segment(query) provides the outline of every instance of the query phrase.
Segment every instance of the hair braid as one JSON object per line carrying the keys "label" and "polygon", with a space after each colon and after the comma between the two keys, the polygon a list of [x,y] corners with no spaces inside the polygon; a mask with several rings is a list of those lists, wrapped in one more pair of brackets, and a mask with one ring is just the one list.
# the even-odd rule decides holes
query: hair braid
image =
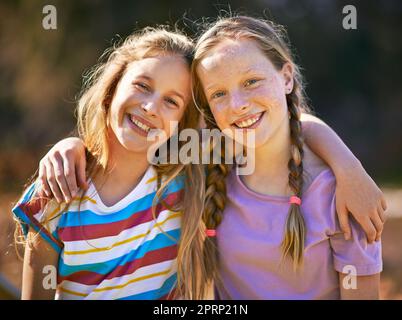
{"label": "hair braid", "polygon": [[[206,186],[203,219],[206,229],[217,229],[223,218],[223,212],[227,201],[226,188],[226,178],[230,170],[229,166],[225,164],[225,139],[222,135],[220,142],[220,152],[221,160],[219,164],[213,164],[211,160],[207,166]],[[203,255],[208,281],[220,281],[219,277],[218,268],[219,255],[216,237],[206,237],[203,250]],[[205,118],[208,129],[212,130],[218,128],[209,110],[205,110],[207,114]],[[211,143],[209,149],[210,161],[212,157],[215,146]]]}
{"label": "hair braid", "polygon": [[[299,87],[296,81],[295,85],[291,93],[287,97],[287,101],[290,118],[291,157],[288,163],[289,173],[289,185],[293,193],[297,196],[301,198],[303,185],[303,162],[302,162],[304,154],[303,149],[302,129],[301,125],[300,116],[301,112],[299,106],[300,100],[298,95]],[[290,206],[286,224],[285,237],[281,245],[284,258],[287,254],[292,258],[294,269],[303,264],[303,254],[305,242],[306,230],[305,222],[299,205],[291,204]]]}

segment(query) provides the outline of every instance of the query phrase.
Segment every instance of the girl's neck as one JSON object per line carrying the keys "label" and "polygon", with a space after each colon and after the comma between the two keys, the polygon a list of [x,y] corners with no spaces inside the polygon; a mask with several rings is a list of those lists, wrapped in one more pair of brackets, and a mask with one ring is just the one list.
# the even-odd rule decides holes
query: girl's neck
{"label": "girl's neck", "polygon": [[104,204],[110,206],[118,202],[131,192],[139,183],[150,165],[148,161],[146,152],[142,153],[135,153],[129,151],[119,144],[114,144],[110,143],[109,148],[109,158],[107,166],[103,173],[99,173],[93,178],[93,182]]}
{"label": "girl's neck", "polygon": [[109,167],[113,176],[125,178],[136,177],[143,174],[149,166],[149,163],[147,159],[147,151],[139,152],[133,152],[128,150],[122,146],[118,143],[110,146],[109,158],[110,158],[108,167]]}
{"label": "girl's neck", "polygon": [[286,122],[274,133],[264,145],[257,147],[251,155],[255,157],[255,170],[251,175],[243,176],[242,179],[247,186],[252,190],[263,194],[276,195],[289,195],[288,176],[289,172],[288,167],[288,162],[290,158],[290,148],[291,144],[290,135],[290,130],[289,126]]}

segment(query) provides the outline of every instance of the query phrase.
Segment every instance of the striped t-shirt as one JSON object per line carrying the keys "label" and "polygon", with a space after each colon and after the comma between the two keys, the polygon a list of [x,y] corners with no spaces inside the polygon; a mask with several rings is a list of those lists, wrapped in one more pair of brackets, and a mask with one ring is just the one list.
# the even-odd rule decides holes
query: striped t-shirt
{"label": "striped t-shirt", "polygon": [[140,182],[127,196],[113,206],[104,206],[92,182],[82,200],[76,199],[62,211],[57,203],[49,203],[44,213],[40,210],[39,200],[29,201],[35,193],[35,183],[28,189],[13,209],[14,213],[20,220],[24,232],[26,235],[30,226],[39,233],[59,254],[56,299],[165,299],[171,297],[176,284],[177,263],[176,265],[177,246],[180,235],[181,213],[169,210],[182,198],[184,177],[179,177],[170,182],[162,197],[163,201],[156,202],[155,219],[153,218],[152,209],[153,200],[157,189],[156,173],[151,165]]}

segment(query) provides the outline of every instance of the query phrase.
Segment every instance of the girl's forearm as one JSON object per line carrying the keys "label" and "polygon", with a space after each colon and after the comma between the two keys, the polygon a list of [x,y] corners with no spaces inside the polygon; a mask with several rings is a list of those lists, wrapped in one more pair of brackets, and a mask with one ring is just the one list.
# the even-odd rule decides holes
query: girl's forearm
{"label": "girl's forearm", "polygon": [[[56,287],[54,287],[57,283],[57,272],[56,270],[58,255],[40,236],[34,232],[30,232],[28,238],[30,243],[26,244],[24,257],[22,282],[21,299],[24,300],[51,300],[55,298]],[[45,279],[46,277],[50,279]]]}
{"label": "girl's forearm", "polygon": [[[364,276],[355,276],[339,273],[340,289],[340,298],[343,300],[379,300],[380,273],[372,275]],[[355,277],[355,279],[350,279],[351,277]]]}

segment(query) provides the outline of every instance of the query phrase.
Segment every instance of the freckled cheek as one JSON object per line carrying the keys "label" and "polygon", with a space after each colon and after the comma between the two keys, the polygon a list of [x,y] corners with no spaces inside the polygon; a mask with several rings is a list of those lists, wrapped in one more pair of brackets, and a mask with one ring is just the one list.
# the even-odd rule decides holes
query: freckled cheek
{"label": "freckled cheek", "polygon": [[267,94],[267,96],[271,98],[272,100],[281,101],[286,100],[286,97],[284,93],[283,88],[282,88],[278,85],[276,86],[272,86],[274,87],[270,88]]}
{"label": "freckled cheek", "polygon": [[261,105],[262,105],[269,110],[274,109],[280,106],[285,102],[286,104],[286,100],[285,96],[280,95],[278,90],[274,89],[262,89],[259,93],[258,91],[255,97],[255,102]]}

